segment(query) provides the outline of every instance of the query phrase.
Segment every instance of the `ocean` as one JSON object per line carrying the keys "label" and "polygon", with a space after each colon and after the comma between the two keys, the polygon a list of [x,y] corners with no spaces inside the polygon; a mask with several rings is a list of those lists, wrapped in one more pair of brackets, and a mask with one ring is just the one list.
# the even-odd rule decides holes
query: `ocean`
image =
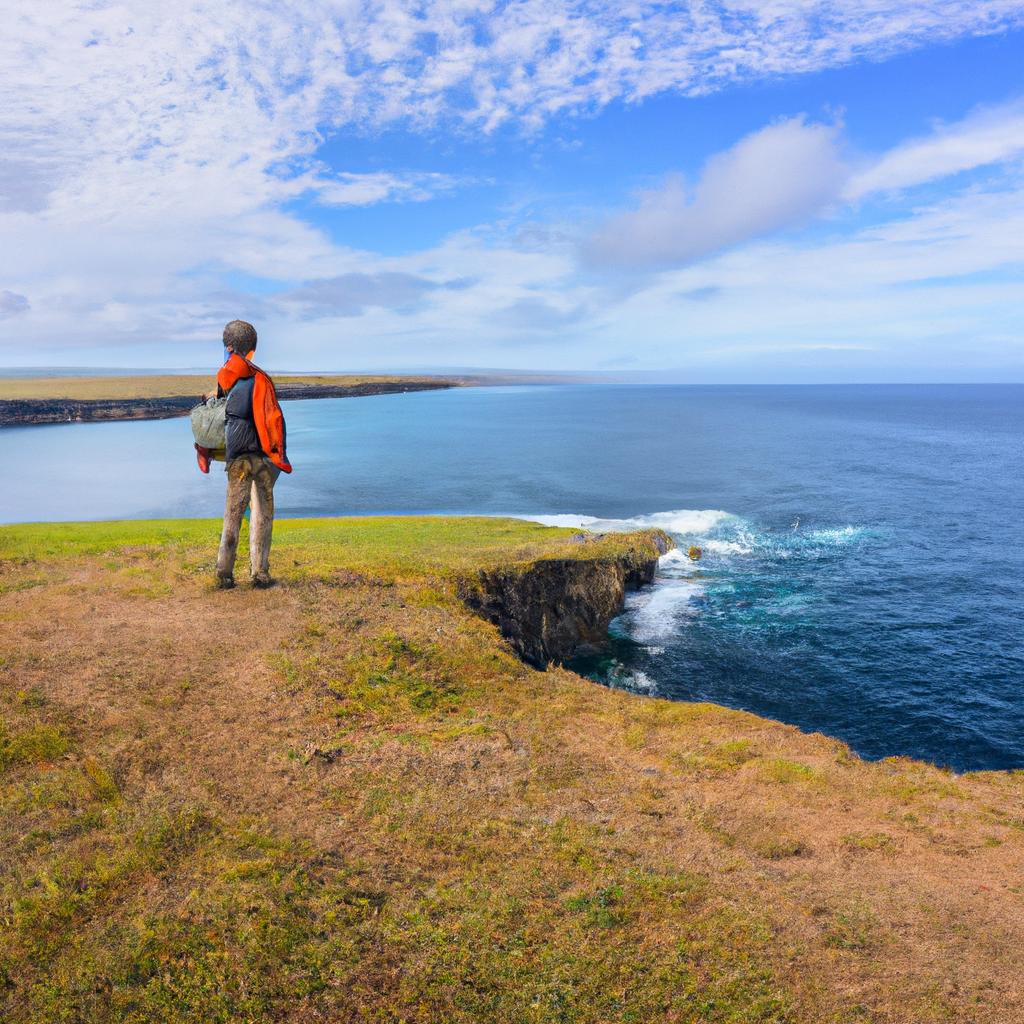
{"label": "ocean", "polygon": [[[385,513],[509,514],[608,531],[661,525],[680,546],[662,560],[655,585],[630,597],[605,653],[574,666],[607,684],[674,699],[717,702],[839,737],[867,758],[909,755],[962,770],[1024,768],[1024,385],[702,386],[597,384],[491,388],[286,403],[290,454],[297,471],[277,485],[279,516]],[[218,467],[206,478],[196,470],[187,419],[5,428],[8,456],[0,515],[3,522],[218,515],[223,504],[223,480]],[[685,555],[692,545],[703,552],[698,562]]]}

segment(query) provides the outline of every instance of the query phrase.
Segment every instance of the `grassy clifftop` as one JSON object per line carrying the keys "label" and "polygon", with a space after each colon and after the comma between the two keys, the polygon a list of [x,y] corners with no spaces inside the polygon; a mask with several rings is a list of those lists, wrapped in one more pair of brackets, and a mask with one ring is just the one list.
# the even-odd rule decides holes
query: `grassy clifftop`
{"label": "grassy clifftop", "polygon": [[717,1022],[1015,1021],[1024,1019],[1024,773],[956,775],[909,760],[863,763],[838,741],[711,705],[675,704],[606,690],[561,669],[530,670],[456,597],[461,576],[549,559],[611,559],[654,542],[644,535],[579,545],[568,531],[494,519],[390,518],[279,522],[272,566],[283,585],[270,591],[215,592],[210,584],[218,523],[205,521],[4,527],[0,536],[0,1020],[97,1021]]}
{"label": "grassy clifftop", "polygon": [[[213,376],[189,375],[167,375],[163,376],[108,377],[0,378],[0,427],[75,422],[171,418],[186,415],[201,395],[216,385]],[[380,376],[284,376],[276,380],[279,399],[303,399],[355,397],[413,391],[440,390],[468,383],[453,378]]]}
{"label": "grassy clifftop", "polygon": [[[216,387],[215,374],[166,374],[158,375],[20,377],[0,378],[0,400],[66,399],[91,401],[95,400],[144,399],[179,397],[193,398]],[[455,384],[454,379],[419,376],[381,375],[327,375],[275,375],[275,382],[284,388],[294,385],[310,388],[321,387],[356,387],[369,384],[433,384],[441,380]]]}

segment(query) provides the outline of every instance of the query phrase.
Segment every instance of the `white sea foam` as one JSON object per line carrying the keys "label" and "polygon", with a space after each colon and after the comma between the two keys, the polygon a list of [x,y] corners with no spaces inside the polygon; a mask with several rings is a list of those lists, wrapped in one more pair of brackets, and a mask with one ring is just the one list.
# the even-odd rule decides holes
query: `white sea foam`
{"label": "white sea foam", "polygon": [[547,526],[569,528],[583,528],[590,529],[592,525],[603,521],[592,516],[568,514],[540,515],[530,514],[519,514],[514,517],[530,522],[535,522]]}
{"label": "white sea foam", "polygon": [[657,692],[657,684],[651,677],[641,670],[637,669],[629,669],[621,665],[617,665],[608,676],[607,683],[614,688],[621,688],[651,696]]}
{"label": "white sea foam", "polygon": [[620,519],[611,519],[575,514],[527,515],[520,517],[547,525],[584,529],[594,532],[625,532],[647,528],[661,528],[675,537],[679,546],[660,558],[660,568],[672,576],[690,565],[687,548],[692,544],[700,548],[706,557],[728,560],[739,559],[754,555],[782,561],[801,556],[817,557],[832,549],[855,544],[872,535],[866,527],[851,525],[815,529],[759,530],[748,520],[722,510],[677,509]]}
{"label": "white sea foam", "polygon": [[696,510],[680,509],[622,520],[625,529],[650,528],[660,528],[671,534],[684,535],[702,535],[719,526],[732,517],[730,513],[720,510]]}
{"label": "white sea foam", "polygon": [[841,528],[821,529],[808,531],[807,538],[817,544],[840,546],[857,541],[867,535],[868,531],[864,527],[846,526]]}
{"label": "white sea foam", "polygon": [[660,557],[659,561],[660,567],[668,567],[685,564],[690,560],[687,554],[681,548],[672,548],[667,553]]}
{"label": "white sea foam", "polygon": [[654,587],[630,594],[627,599],[621,622],[628,636],[639,642],[646,643],[670,638],[677,633],[680,619],[691,616],[696,613],[695,599],[703,593],[703,586],[691,580],[675,578],[665,578],[658,581]]}
{"label": "white sea foam", "polygon": [[583,528],[597,532],[627,532],[640,529],[659,528],[673,535],[696,536],[704,534],[728,520],[733,518],[730,513],[719,510],[704,510],[680,509],[620,519],[604,519],[587,515],[565,514],[543,515],[526,514],[518,517],[546,525],[575,528]]}
{"label": "white sea foam", "polygon": [[752,534],[744,532],[736,539],[731,540],[715,539],[707,539],[702,542],[702,550],[723,556],[736,555],[744,555],[752,553],[756,545],[756,541]]}
{"label": "white sea foam", "polygon": [[652,696],[657,690],[657,686],[654,680],[641,670],[636,669],[629,671],[629,682],[630,686],[633,690],[646,693]]}

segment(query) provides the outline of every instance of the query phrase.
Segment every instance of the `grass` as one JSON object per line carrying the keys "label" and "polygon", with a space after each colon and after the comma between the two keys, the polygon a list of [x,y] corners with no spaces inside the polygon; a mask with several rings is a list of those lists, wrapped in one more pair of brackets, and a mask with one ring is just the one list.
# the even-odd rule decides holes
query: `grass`
{"label": "grass", "polygon": [[[520,559],[543,554],[573,555],[578,549],[564,543],[579,532],[504,518],[385,516],[336,519],[280,519],[275,522],[274,549],[279,572],[307,575],[342,569],[351,571],[372,570],[417,574],[442,573],[492,564],[498,558]],[[173,520],[40,524],[20,524],[0,527],[0,560],[44,560],[106,555],[116,559],[141,556],[150,559],[190,559],[209,552],[210,542],[219,536],[220,520],[182,519]]]}
{"label": "grass", "polygon": [[534,672],[514,658],[492,626],[471,614],[456,597],[460,575],[547,558],[616,559],[652,543],[641,535],[581,543],[574,533],[511,520],[386,517],[337,520],[286,520],[275,523],[274,590],[216,592],[210,584],[218,523],[202,520],[0,527],[0,1019],[12,1022],[374,1021],[413,1024],[673,1022],[746,1024],[970,1021],[983,1024],[1019,1021],[1024,923],[1024,773],[980,773],[956,777],[918,761],[863,762],[834,740],[707,704],[670,703],[607,690],[562,669]]}

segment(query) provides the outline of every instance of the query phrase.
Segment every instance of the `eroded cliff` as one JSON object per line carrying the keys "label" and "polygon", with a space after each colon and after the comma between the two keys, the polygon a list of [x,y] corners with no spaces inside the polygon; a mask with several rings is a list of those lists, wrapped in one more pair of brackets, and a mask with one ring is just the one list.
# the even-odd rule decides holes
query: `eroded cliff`
{"label": "eroded cliff", "polygon": [[542,558],[497,569],[483,569],[459,584],[459,595],[468,605],[495,625],[523,660],[537,668],[567,659],[582,645],[605,641],[609,624],[622,609],[626,592],[653,581],[658,558],[673,546],[670,537],[658,529],[616,537],[610,551],[607,538],[579,535],[579,557]]}

